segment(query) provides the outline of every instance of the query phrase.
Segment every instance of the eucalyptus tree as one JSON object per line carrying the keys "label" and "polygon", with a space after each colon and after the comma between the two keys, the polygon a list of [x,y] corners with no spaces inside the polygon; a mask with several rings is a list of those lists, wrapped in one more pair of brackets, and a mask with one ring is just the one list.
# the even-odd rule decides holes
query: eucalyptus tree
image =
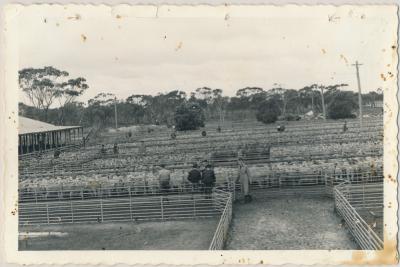
{"label": "eucalyptus tree", "polygon": [[44,119],[47,120],[49,108],[53,105],[54,101],[59,95],[59,91],[64,78],[70,74],[65,71],[61,71],[51,66],[48,66],[43,68],[26,68],[19,71],[19,86],[24,93],[27,97],[30,103],[36,108],[44,111]]}
{"label": "eucalyptus tree", "polygon": [[61,83],[57,90],[56,96],[58,101],[60,105],[60,119],[59,123],[63,125],[65,114],[65,107],[71,103],[75,101],[75,99],[84,93],[84,91],[88,89],[89,87],[86,82],[86,78],[79,77],[75,79],[69,79],[68,81]]}

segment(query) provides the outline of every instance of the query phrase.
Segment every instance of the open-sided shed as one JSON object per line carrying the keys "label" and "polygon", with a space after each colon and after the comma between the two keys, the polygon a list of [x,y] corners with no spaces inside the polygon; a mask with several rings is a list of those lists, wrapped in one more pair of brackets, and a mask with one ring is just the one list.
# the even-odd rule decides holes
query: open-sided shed
{"label": "open-sided shed", "polygon": [[83,141],[83,127],[79,126],[58,126],[40,121],[31,119],[25,117],[19,116],[19,143],[18,152],[20,155],[53,149],[59,147],[64,147],[70,145],[77,144]]}

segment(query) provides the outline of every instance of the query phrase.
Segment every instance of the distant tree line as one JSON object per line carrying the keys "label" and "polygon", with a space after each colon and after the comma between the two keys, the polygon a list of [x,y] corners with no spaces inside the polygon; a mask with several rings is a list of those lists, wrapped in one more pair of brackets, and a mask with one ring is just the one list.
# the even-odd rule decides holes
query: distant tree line
{"label": "distant tree line", "polygon": [[[283,88],[279,85],[267,90],[257,87],[248,87],[237,90],[236,95],[232,97],[223,96],[223,89],[204,87],[197,89],[188,95],[179,89],[166,93],[160,93],[154,96],[134,94],[123,100],[117,99],[115,95],[110,93],[100,93],[86,103],[78,102],[77,98],[89,87],[83,77],[70,78],[68,72],[59,70],[53,67],[45,67],[41,69],[28,68],[19,71],[19,83],[22,90],[30,101],[30,105],[20,104],[20,113],[28,117],[60,125],[80,125],[89,126],[98,125],[106,127],[115,125],[114,111],[116,107],[119,127],[135,124],[162,124],[170,127],[174,125],[180,130],[195,129],[202,126],[205,121],[218,121],[222,123],[227,119],[232,120],[251,119],[255,118],[266,123],[274,122],[279,119],[291,120],[310,111],[316,114],[324,114],[328,118],[337,119],[355,116],[358,106],[358,93],[351,91],[346,91],[347,84],[339,84],[326,86],[315,84],[303,87],[299,90]],[[382,89],[362,95],[363,103],[373,107],[377,101],[383,101]],[[53,107],[56,102],[59,107]]]}

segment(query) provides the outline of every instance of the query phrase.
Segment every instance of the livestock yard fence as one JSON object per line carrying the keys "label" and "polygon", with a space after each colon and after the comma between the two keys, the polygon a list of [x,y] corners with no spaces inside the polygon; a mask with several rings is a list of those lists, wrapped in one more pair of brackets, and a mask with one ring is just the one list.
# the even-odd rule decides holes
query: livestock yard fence
{"label": "livestock yard fence", "polygon": [[155,195],[143,197],[132,196],[123,198],[93,199],[60,201],[21,203],[19,207],[19,226],[34,225],[64,224],[79,223],[94,223],[124,221],[154,221],[177,220],[218,217],[220,216],[219,222],[209,248],[211,250],[218,250],[223,249],[227,236],[232,216],[232,193],[218,189],[214,189],[212,194],[203,194],[199,193],[187,194],[165,195]]}
{"label": "livestock yard fence", "polygon": [[[383,173],[380,171],[376,172],[344,173],[338,173],[333,175],[325,174],[313,174],[295,173],[279,174],[269,177],[258,177],[251,182],[250,186],[250,190],[255,197],[259,198],[273,198],[273,197],[298,195],[305,196],[325,196],[334,197],[334,187],[342,184],[345,182],[351,184],[372,184],[383,180]],[[242,197],[242,189],[240,184],[236,184],[235,197],[238,198]]]}
{"label": "livestock yard fence", "polygon": [[231,193],[220,190],[219,189],[216,193],[221,195],[220,198],[224,199],[225,206],[223,207],[223,211],[220,218],[217,228],[215,232],[211,243],[209,247],[209,250],[222,250],[224,247],[227,238],[228,232],[232,218],[232,197]]}
{"label": "livestock yard fence", "polygon": [[[128,185],[101,187],[97,186],[82,188],[83,187],[69,188],[58,187],[48,188],[35,188],[19,190],[19,202],[22,203],[57,201],[75,200],[98,199],[133,197],[158,196],[167,194],[170,195],[195,194],[204,193],[208,188],[210,192],[213,188],[207,187],[201,184],[197,185],[187,184],[183,184],[175,186],[172,186],[166,191],[160,188],[159,185]],[[228,182],[217,184],[214,189],[218,189],[234,193],[235,184],[231,181]]]}
{"label": "livestock yard fence", "polygon": [[[262,197],[272,197],[290,194],[296,194],[303,192],[319,194],[333,194],[333,186],[349,180],[352,183],[361,182],[368,183],[380,180],[383,172],[379,170],[374,173],[368,171],[349,173],[337,173],[333,175],[328,173],[305,173],[301,172],[281,173],[275,172],[254,178],[251,184],[251,190],[256,194],[260,193]],[[99,183],[87,184],[85,187],[81,186],[61,186],[21,188],[19,190],[19,202],[34,202],[72,200],[81,200],[97,198],[113,198],[133,196],[138,196],[157,195],[164,194],[158,184],[148,185],[127,182],[111,185],[109,184],[103,185]],[[195,186],[189,183],[184,183],[171,186],[167,194],[201,193],[205,189],[203,185]],[[235,199],[235,193],[241,195],[241,186],[237,183],[235,184],[234,178],[230,177],[225,182],[217,181],[216,188],[231,192],[233,193],[233,199]],[[268,189],[268,194],[264,194],[264,189]]]}
{"label": "livestock yard fence", "polygon": [[[383,203],[384,199],[383,188],[383,172],[376,173],[360,173],[350,176],[341,174],[334,176],[330,176],[312,175],[300,177],[295,175],[290,176],[276,177],[272,180],[259,179],[252,182],[251,187],[252,195],[258,198],[270,198],[286,196],[300,196],[311,197],[320,196],[333,197],[335,202],[335,211],[342,217],[354,239],[361,249],[368,250],[378,250],[383,249]],[[237,187],[236,196],[241,197],[242,193],[240,187]]]}
{"label": "livestock yard fence", "polygon": [[58,224],[100,222],[130,221],[146,221],[184,219],[215,217],[222,213],[225,208],[229,197],[221,192],[225,191],[215,189],[212,194],[190,194],[162,195],[135,197],[136,196],[102,199],[104,198],[79,200],[37,202],[31,203],[20,203],[19,208],[19,225],[25,225]]}
{"label": "livestock yard fence", "polygon": [[335,210],[342,216],[355,240],[363,250],[378,250],[383,249],[383,195],[383,181],[367,184],[351,184],[347,182],[344,182],[334,188]]}
{"label": "livestock yard fence", "polygon": [[[88,191],[48,192],[44,195],[36,194],[26,194],[19,200],[19,226],[34,225],[113,222],[124,221],[159,221],[219,217],[219,222],[210,245],[209,250],[219,250],[224,248],[232,216],[232,205],[235,200],[244,197],[240,184],[235,183],[232,178],[232,182],[213,188],[212,193],[201,187],[188,187],[172,188],[167,193],[158,189],[146,188],[133,189],[128,187]],[[383,235],[383,173],[366,173],[321,175],[288,174],[271,177],[260,177],[252,181],[251,186],[252,195],[256,198],[266,198],[298,195],[305,196],[334,197],[336,211],[344,220],[355,240],[361,249],[383,249]]]}

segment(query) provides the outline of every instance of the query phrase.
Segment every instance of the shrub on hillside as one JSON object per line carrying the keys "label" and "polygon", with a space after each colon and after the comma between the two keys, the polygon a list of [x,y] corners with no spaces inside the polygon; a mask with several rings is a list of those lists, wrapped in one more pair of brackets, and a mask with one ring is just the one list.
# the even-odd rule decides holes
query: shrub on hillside
{"label": "shrub on hillside", "polygon": [[328,106],[328,118],[333,119],[339,119],[354,118],[356,117],[353,113],[358,107],[357,103],[351,92],[342,92],[344,91],[336,93],[336,94],[331,101]]}
{"label": "shrub on hillside", "polygon": [[191,130],[195,130],[201,127],[204,127],[204,122],[205,118],[204,113],[202,109],[199,105],[199,104],[191,102],[187,102],[189,103],[184,103],[179,106],[176,110],[174,117],[176,130],[180,131]]}
{"label": "shrub on hillside", "polygon": [[280,114],[280,110],[279,106],[277,102],[271,99],[263,102],[259,105],[256,115],[257,120],[267,124],[276,122]]}

